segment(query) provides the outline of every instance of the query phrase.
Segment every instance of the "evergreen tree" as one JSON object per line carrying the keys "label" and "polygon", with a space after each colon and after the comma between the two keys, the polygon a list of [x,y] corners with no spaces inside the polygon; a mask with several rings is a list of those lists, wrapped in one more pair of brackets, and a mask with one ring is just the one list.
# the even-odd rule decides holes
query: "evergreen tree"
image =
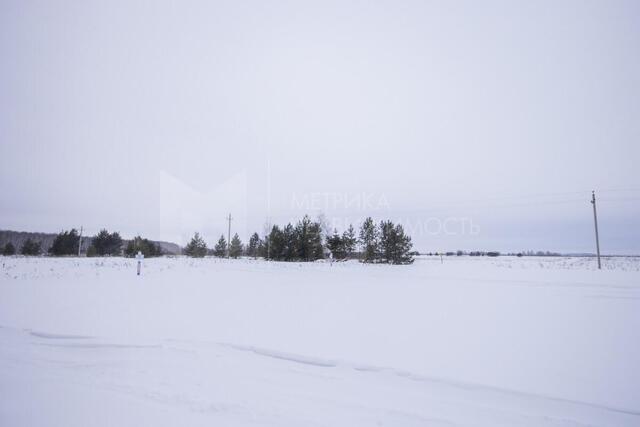
{"label": "evergreen tree", "polygon": [[280,255],[277,259],[287,261],[291,261],[296,260],[298,256],[299,238],[297,231],[289,222],[282,232],[282,246],[281,250]]}
{"label": "evergreen tree", "polygon": [[380,232],[380,237],[379,246],[381,259],[385,262],[395,264],[409,264],[414,261],[410,253],[412,246],[410,237],[405,235],[402,225],[394,225],[392,221],[381,221],[379,228]]}
{"label": "evergreen tree", "polygon": [[122,250],[123,240],[121,236],[120,236],[118,232],[112,232],[110,236],[108,248],[108,254],[110,255],[117,256],[121,255]]}
{"label": "evergreen tree", "polygon": [[398,224],[395,228],[395,236],[396,248],[394,252],[394,256],[392,262],[395,264],[411,264],[414,260],[411,251],[412,248],[411,237],[405,234],[402,225]]}
{"label": "evergreen tree", "polygon": [[221,235],[221,236],[214,248],[214,255],[217,257],[221,257],[221,258],[226,256],[227,248],[227,243],[224,237],[224,235]]}
{"label": "evergreen tree", "polygon": [[7,256],[15,255],[16,251],[16,249],[14,245],[10,242],[7,242],[4,247],[2,253],[2,255]]}
{"label": "evergreen tree", "polygon": [[248,256],[256,258],[258,255],[260,248],[262,242],[258,234],[259,233],[255,233],[250,237],[246,252]]}
{"label": "evergreen tree", "polygon": [[[135,257],[139,251],[147,258],[162,256],[163,252],[160,245],[154,243],[147,239],[140,236],[136,236],[136,237],[128,242],[124,251],[125,257]],[[89,250],[86,255],[89,256]]]}
{"label": "evergreen tree", "polygon": [[96,249],[93,245],[91,245],[87,248],[86,253],[86,257],[94,257],[98,256]]}
{"label": "evergreen tree", "polygon": [[363,223],[360,230],[359,239],[363,254],[362,262],[369,263],[375,262],[378,257],[378,231],[371,217],[367,217]]}
{"label": "evergreen tree", "polygon": [[345,255],[346,258],[351,258],[355,252],[357,243],[357,239],[355,233],[354,227],[350,224],[348,229],[343,233],[342,239],[344,247]]}
{"label": "evergreen tree", "polygon": [[272,228],[267,240],[268,244],[266,250],[267,248],[267,258],[270,259],[280,260],[284,251],[285,241],[283,233],[281,229],[275,224]]}
{"label": "evergreen tree", "polygon": [[51,255],[57,256],[72,255],[77,255],[80,237],[78,232],[76,229],[72,229],[69,231],[65,231],[58,234],[54,240],[52,245],[48,251]]}
{"label": "evergreen tree", "polygon": [[334,233],[327,238],[327,247],[333,256],[334,259],[340,260],[346,258],[346,254],[345,245],[344,239],[338,234],[337,230],[334,229]]}
{"label": "evergreen tree", "polygon": [[[377,226],[371,218],[367,218],[361,226],[358,239],[352,225],[340,235],[334,228],[333,233],[325,237],[321,221],[311,221],[306,215],[294,226],[290,223],[283,228],[273,225],[265,238],[261,240],[257,232],[252,235],[246,248],[246,255],[255,257],[261,256],[267,259],[282,261],[314,261],[325,257],[325,246],[332,254],[335,259],[345,259],[354,255],[357,245],[360,244],[363,256],[362,261],[367,263],[382,262],[397,264],[407,264],[413,262],[411,238],[405,235],[402,225],[394,225],[392,221],[381,221]],[[233,257],[241,256],[242,244],[237,233],[232,240],[230,250]],[[222,235],[214,251],[217,256],[225,256],[227,252],[227,243]]]}
{"label": "evergreen tree", "polygon": [[258,245],[257,256],[262,257],[265,259],[269,259],[268,255],[269,241],[269,235],[266,235],[262,240],[261,238]]}
{"label": "evergreen tree", "polygon": [[310,225],[309,232],[309,238],[310,256],[306,259],[309,261],[314,261],[319,259],[323,259],[325,254],[324,252],[323,235],[324,233],[321,222],[315,222]]}
{"label": "evergreen tree", "polygon": [[304,261],[312,261],[324,258],[324,253],[322,224],[318,221],[312,222],[306,214],[301,221],[299,221],[295,228],[295,243],[296,247],[295,254],[293,258]]}
{"label": "evergreen tree", "polygon": [[121,237],[117,232],[110,233],[105,229],[103,229],[93,238],[92,245],[95,249],[95,253],[99,256],[116,256],[120,255],[122,248],[123,241]]}
{"label": "evergreen tree", "polygon": [[105,229],[103,229],[93,238],[91,246],[95,249],[95,254],[98,256],[102,256],[106,255],[109,239],[110,233]]}
{"label": "evergreen tree", "polygon": [[311,253],[310,228],[311,222],[310,218],[306,215],[299,221],[295,228],[295,258],[305,261],[309,260]]}
{"label": "evergreen tree", "polygon": [[229,252],[230,252],[230,257],[235,258],[233,259],[237,258],[242,255],[243,247],[242,243],[237,233],[235,233],[231,241]]}
{"label": "evergreen tree", "polygon": [[205,256],[207,252],[207,246],[203,239],[200,237],[199,233],[196,232],[191,240],[184,250],[185,255],[192,257],[196,257],[201,258]]}
{"label": "evergreen tree", "polygon": [[20,251],[22,255],[31,256],[35,256],[40,255],[41,251],[41,242],[37,242],[33,240],[29,237],[23,244]]}
{"label": "evergreen tree", "polygon": [[396,247],[396,238],[394,224],[390,221],[381,221],[378,228],[379,232],[379,242],[378,246],[379,250],[379,257],[382,261],[390,263],[394,259],[394,255]]}

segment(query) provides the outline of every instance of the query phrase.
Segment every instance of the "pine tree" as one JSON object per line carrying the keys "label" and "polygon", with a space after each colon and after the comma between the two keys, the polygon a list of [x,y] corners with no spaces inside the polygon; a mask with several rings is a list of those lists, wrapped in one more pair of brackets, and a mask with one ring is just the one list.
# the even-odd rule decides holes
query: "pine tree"
{"label": "pine tree", "polygon": [[396,242],[395,228],[394,224],[390,221],[381,221],[378,228],[379,232],[379,242],[378,246],[379,250],[379,255],[380,259],[386,262],[391,263],[395,256]]}
{"label": "pine tree", "polygon": [[257,256],[265,259],[269,259],[268,253],[269,244],[268,246],[269,239],[269,235],[267,235],[262,239],[260,239],[258,246],[257,252]]}
{"label": "pine tree", "polygon": [[118,256],[121,254],[122,250],[123,240],[118,232],[112,232],[109,239],[108,252],[109,255]]}
{"label": "pine tree", "polygon": [[378,231],[371,217],[367,217],[363,223],[360,230],[359,239],[363,254],[362,262],[369,263],[375,262],[378,257]]}
{"label": "pine tree", "polygon": [[299,237],[295,228],[289,223],[282,231],[282,245],[279,259],[286,261],[291,261],[296,260],[298,256],[297,251],[298,246],[299,248]]}
{"label": "pine tree", "polygon": [[242,243],[237,233],[235,233],[231,241],[229,252],[230,257],[235,258],[237,258],[242,255],[243,247]]}
{"label": "pine tree", "polygon": [[207,248],[206,244],[202,238],[200,237],[199,233],[196,232],[191,240],[184,250],[185,255],[192,257],[197,257],[201,258],[205,256],[207,252]]}
{"label": "pine tree", "polygon": [[57,256],[72,255],[77,255],[78,251],[78,247],[80,238],[77,229],[73,229],[69,231],[65,231],[60,233],[56,236],[52,245],[48,251],[51,255]]}
{"label": "pine tree", "polygon": [[95,250],[96,255],[103,256],[107,254],[107,250],[109,239],[110,234],[106,229],[102,229],[92,240],[92,245]]}
{"label": "pine tree", "polygon": [[411,264],[414,260],[411,254],[412,245],[411,241],[411,237],[405,234],[402,225],[398,224],[395,228],[395,236],[396,248],[394,252],[394,256],[392,262],[395,264]]}
{"label": "pine tree", "polygon": [[260,249],[261,241],[260,237],[259,237],[258,233],[255,233],[250,237],[246,252],[248,256],[256,258]]}
{"label": "pine tree", "polygon": [[221,257],[221,258],[226,256],[227,247],[227,243],[225,237],[224,239],[224,235],[221,235],[220,239],[219,239],[214,248],[214,255],[217,257]]}
{"label": "pine tree", "polygon": [[306,214],[301,221],[299,221],[295,228],[295,255],[291,258],[304,261],[312,261],[324,258],[324,253],[322,224],[318,221],[312,222]]}
{"label": "pine tree", "polygon": [[91,245],[87,248],[85,255],[85,256],[89,258],[98,256],[95,246]]}
{"label": "pine tree", "polygon": [[16,251],[16,249],[14,245],[10,242],[7,242],[4,247],[2,253],[2,255],[6,256],[10,256],[15,255]]}
{"label": "pine tree", "polygon": [[93,238],[92,245],[95,249],[95,253],[100,256],[117,256],[121,254],[122,247],[123,241],[118,232],[109,233],[106,229],[103,229]]}
{"label": "pine tree", "polygon": [[310,256],[311,249],[310,240],[310,231],[311,219],[306,215],[299,221],[295,228],[295,258],[305,261],[309,260]]}
{"label": "pine tree", "polygon": [[327,238],[327,247],[333,256],[334,259],[340,260],[346,258],[346,254],[345,245],[344,239],[338,234],[337,230],[334,229],[334,233]]}
{"label": "pine tree", "polygon": [[[135,257],[139,251],[147,258],[162,256],[163,252],[160,245],[154,243],[147,239],[140,236],[136,236],[136,237],[128,242],[124,251],[125,257]],[[89,256],[89,251],[86,255]]]}
{"label": "pine tree", "polygon": [[285,241],[283,233],[281,229],[276,225],[274,225],[270,232],[267,240],[268,244],[267,251],[268,251],[267,256],[268,259],[281,260],[285,245]]}
{"label": "pine tree", "polygon": [[344,247],[345,255],[346,258],[351,258],[356,250],[357,240],[355,233],[354,227],[350,224],[348,229],[343,233],[342,239]]}
{"label": "pine tree", "polygon": [[33,240],[29,237],[23,244],[20,251],[22,255],[31,256],[35,256],[40,255],[41,251],[41,242],[37,242]]}
{"label": "pine tree", "polygon": [[306,259],[309,261],[313,261],[324,258],[324,250],[323,235],[324,233],[321,222],[315,222],[310,225],[309,232],[309,238],[310,256]]}
{"label": "pine tree", "polygon": [[412,247],[411,238],[405,235],[402,225],[394,225],[392,221],[381,221],[379,228],[380,232],[379,245],[379,254],[381,259],[385,262],[393,264],[409,264],[414,261],[410,253]]}

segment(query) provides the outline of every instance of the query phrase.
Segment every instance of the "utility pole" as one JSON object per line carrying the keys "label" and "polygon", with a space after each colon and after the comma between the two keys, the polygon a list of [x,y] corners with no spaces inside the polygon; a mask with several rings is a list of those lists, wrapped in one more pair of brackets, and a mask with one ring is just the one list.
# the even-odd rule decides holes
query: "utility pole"
{"label": "utility pole", "polygon": [[598,269],[602,269],[601,268],[600,249],[599,244],[598,226],[597,219],[596,204],[595,191],[592,191],[592,198],[591,202],[593,206],[594,221],[595,227],[596,247],[597,251],[597,255]]}
{"label": "utility pole", "polygon": [[270,159],[271,158],[267,157],[267,220],[266,251],[266,260],[269,261],[271,260],[270,255],[270,241],[271,231],[270,216],[271,182],[271,170]]}
{"label": "utility pole", "polygon": [[228,218],[228,232],[227,251],[227,257],[229,260],[230,256],[230,251],[231,239],[230,235],[231,227],[231,221],[232,219],[231,214],[229,214],[227,220]]}
{"label": "utility pole", "polygon": [[78,250],[78,257],[82,256],[81,255],[82,239],[83,227],[81,226],[79,237]]}

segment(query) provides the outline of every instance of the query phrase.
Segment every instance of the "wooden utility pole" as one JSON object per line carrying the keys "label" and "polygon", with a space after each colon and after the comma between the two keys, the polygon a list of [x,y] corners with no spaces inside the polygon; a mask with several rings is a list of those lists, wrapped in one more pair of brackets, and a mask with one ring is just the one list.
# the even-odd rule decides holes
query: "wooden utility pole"
{"label": "wooden utility pole", "polygon": [[266,260],[270,261],[271,257],[270,256],[270,238],[271,234],[270,213],[270,209],[271,187],[271,171],[270,158],[267,158],[267,216],[267,220],[266,251]]}
{"label": "wooden utility pole", "polygon": [[597,257],[598,269],[601,269],[600,248],[599,245],[598,222],[597,221],[596,200],[595,195],[595,191],[592,191],[592,198],[591,202],[593,206],[594,221],[595,227],[596,246],[597,252]]}
{"label": "wooden utility pole", "polygon": [[229,260],[230,256],[230,251],[231,239],[230,235],[231,227],[231,221],[232,219],[231,214],[229,214],[227,220],[228,218],[228,232],[227,251],[227,257]]}

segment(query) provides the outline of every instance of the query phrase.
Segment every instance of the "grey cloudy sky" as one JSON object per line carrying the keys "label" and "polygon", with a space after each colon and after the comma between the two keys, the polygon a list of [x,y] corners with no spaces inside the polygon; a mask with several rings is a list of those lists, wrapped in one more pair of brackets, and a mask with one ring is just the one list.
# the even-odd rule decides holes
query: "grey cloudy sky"
{"label": "grey cloudy sky", "polygon": [[183,243],[198,229],[210,244],[226,229],[225,214],[232,211],[234,228],[245,238],[250,231],[261,231],[268,216],[272,224],[323,212],[328,222],[338,227],[367,215],[402,221],[412,233],[416,249],[465,249],[594,251],[590,189],[598,189],[603,251],[640,253],[640,3],[633,1],[546,1],[514,2],[344,1],[292,2],[234,1],[64,2],[8,0],[0,4],[0,187],[1,191],[0,228],[51,232],[82,225],[92,234],[104,226],[130,237],[136,234]]}

